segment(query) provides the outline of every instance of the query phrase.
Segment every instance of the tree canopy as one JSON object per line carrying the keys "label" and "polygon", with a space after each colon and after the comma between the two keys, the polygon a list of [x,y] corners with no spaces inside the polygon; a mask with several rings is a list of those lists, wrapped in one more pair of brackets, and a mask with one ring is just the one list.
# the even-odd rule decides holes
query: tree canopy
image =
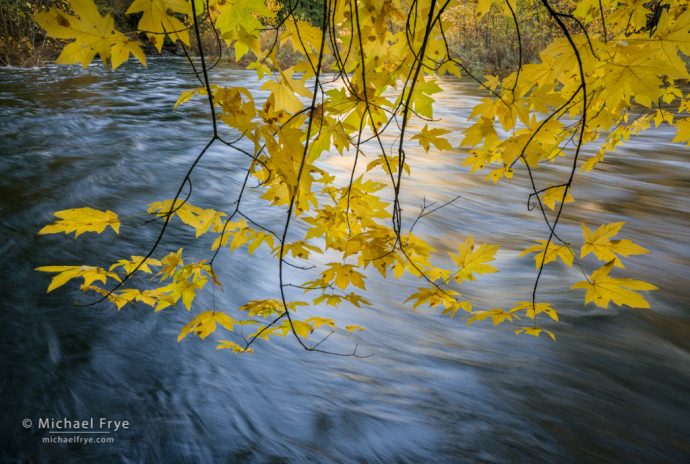
{"label": "tree canopy", "polygon": [[[584,294],[584,304],[649,308],[644,292],[657,289],[652,283],[625,276],[624,259],[649,251],[625,238],[624,223],[582,224],[582,239],[576,244],[558,235],[565,206],[577,200],[572,180],[597,168],[610,152],[645,130],[665,124],[677,128],[673,142],[690,143],[690,95],[684,95],[681,85],[689,79],[690,13],[687,0],[534,0],[326,0],[316,3],[239,0],[133,0],[125,12],[138,18],[138,32],[120,33],[110,15],[101,13],[93,0],[69,0],[69,9],[53,8],[34,17],[49,36],[68,40],[56,63],[89,65],[98,55],[104,66],[117,68],[131,57],[147,65],[141,38],[147,38],[159,52],[167,38],[182,45],[199,87],[181,93],[175,106],[204,101],[210,112],[210,135],[180,180],[174,196],[151,204],[146,212],[159,227],[157,240],[139,256],[113,257],[107,265],[40,266],[37,270],[54,273],[48,292],[78,278],[83,291],[94,295],[93,302],[108,300],[119,309],[137,302],[159,311],[181,304],[195,314],[180,332],[179,341],[193,334],[203,339],[220,330],[234,334],[217,340],[217,348],[246,353],[258,341],[291,334],[304,349],[360,357],[356,350],[346,353],[329,352],[321,343],[340,327],[333,318],[309,316],[311,306],[367,305],[366,284],[377,273],[383,278],[418,277],[420,287],[405,298],[414,308],[425,304],[451,317],[465,313],[468,324],[490,318],[494,325],[513,322],[516,334],[556,337],[543,321],[559,321],[558,309],[540,297],[540,282],[552,262],[576,267],[582,276],[564,287]],[[415,224],[458,198],[405,215],[400,202],[401,191],[414,182],[414,169],[405,153],[415,145],[430,153],[447,152],[449,157],[496,184],[526,175],[533,190],[527,199],[545,224],[545,233],[521,253],[534,259],[536,274],[528,292],[505,309],[464,298],[460,290],[485,275],[499,271],[494,262],[500,247],[467,234],[447,260],[430,245],[429,238],[415,233]],[[209,287],[223,286],[223,277],[213,270],[219,252],[235,252],[243,247],[250,255],[262,247],[274,258],[279,282],[273,293],[260,295],[235,310],[194,307],[195,296]],[[491,13],[511,23],[517,66],[502,75],[477,76],[447,40],[457,28],[458,11],[470,12],[480,20]],[[194,169],[212,145],[221,145],[246,161],[243,183],[230,212],[195,206],[192,190]],[[444,74],[474,80],[486,93],[471,113],[468,129],[449,128],[434,113],[434,95],[443,91],[438,79]],[[209,57],[200,34],[206,29],[234,52],[234,60],[246,59],[268,97],[261,97],[240,86],[227,86],[208,77],[220,57]],[[119,233],[122,220],[115,212],[76,207],[55,213],[57,220],[41,229],[38,234]],[[182,248],[167,255],[158,251],[171,221],[181,221],[199,237],[209,234],[215,238],[207,256],[189,257]],[[532,62],[523,57],[524,21],[532,14],[542,15],[557,33]],[[250,181],[259,183],[262,201],[285,212],[281,224],[266,224],[244,207],[243,199]],[[534,172],[556,160],[569,168],[557,184],[541,186]],[[351,167],[344,178],[329,171],[324,161],[332,157],[344,157]],[[308,266],[312,255],[322,255],[329,262],[319,269]],[[287,268],[305,276],[299,283],[287,280]],[[279,52],[288,49],[297,59],[284,64]],[[251,335],[238,335],[237,326],[253,328]],[[352,323],[341,328],[351,332],[365,329]],[[586,144],[594,149],[592,157],[583,155]]]}

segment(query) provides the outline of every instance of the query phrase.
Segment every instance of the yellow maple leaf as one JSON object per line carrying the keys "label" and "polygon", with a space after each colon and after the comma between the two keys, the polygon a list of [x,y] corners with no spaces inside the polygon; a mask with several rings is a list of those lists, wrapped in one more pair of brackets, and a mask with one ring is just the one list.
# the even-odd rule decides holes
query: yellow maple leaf
{"label": "yellow maple leaf", "polygon": [[197,238],[206,233],[213,227],[214,230],[222,228],[222,218],[227,215],[223,212],[212,209],[204,209],[178,199],[172,207],[172,200],[166,200],[150,203],[147,212],[151,214],[155,214],[160,217],[165,217],[172,212],[178,216],[182,222],[192,227],[196,230],[196,236]]}
{"label": "yellow maple leaf", "polygon": [[313,305],[317,305],[325,301],[327,305],[331,306],[336,307],[342,302],[343,297],[336,294],[324,293],[313,300]]}
{"label": "yellow maple leaf", "polygon": [[478,145],[484,141],[483,145],[486,148],[493,146],[499,139],[498,134],[494,127],[494,118],[482,115],[473,125],[464,130],[464,137],[460,145],[466,147]]}
{"label": "yellow maple leaf", "polygon": [[188,27],[175,16],[168,14],[168,11],[184,15],[191,15],[191,4],[185,0],[134,0],[125,13],[130,14],[141,12],[142,16],[138,24],[138,29],[143,32],[146,32],[150,40],[152,40],[159,53],[162,49],[166,33],[173,41],[179,40],[184,44],[190,46]]}
{"label": "yellow maple leaf", "polygon": [[587,304],[591,302],[600,307],[607,309],[610,301],[619,306],[625,305],[633,308],[649,308],[651,304],[641,295],[633,290],[638,290],[649,291],[659,289],[651,283],[638,280],[626,278],[618,278],[610,277],[609,274],[614,264],[613,260],[591,273],[588,280],[578,282],[573,284],[571,288],[579,288],[586,289],[585,302]]}
{"label": "yellow maple leaf", "polygon": [[[283,248],[283,256],[287,256],[289,254],[296,258],[305,259],[309,259],[312,252],[321,253],[322,251],[319,247],[310,244],[303,240],[299,240],[291,243],[286,243]],[[280,247],[276,247],[274,251],[276,255],[280,252]]]}
{"label": "yellow maple leaf", "polygon": [[108,225],[117,233],[119,233],[120,222],[116,213],[109,210],[102,211],[87,207],[58,211],[52,214],[60,219],[52,224],[44,226],[38,233],[39,235],[59,233],[64,233],[69,234],[75,232],[75,238],[86,232],[93,232],[102,233]]}
{"label": "yellow maple leaf", "polygon": [[[208,277],[202,273],[211,274],[210,266],[203,261],[182,266],[181,256],[181,249],[176,253],[172,253],[165,257],[162,261],[163,266],[159,274],[163,274],[163,280],[167,276],[173,278],[173,281],[164,287],[157,289],[161,294],[165,294],[167,298],[162,299],[161,305],[155,309],[156,312],[182,299],[183,303],[188,311],[191,309],[191,304],[196,297],[197,291],[202,289],[208,281]],[[218,284],[214,277],[214,283]]]}
{"label": "yellow maple leaf", "polygon": [[229,2],[222,0],[213,0],[211,3],[213,9],[217,10],[217,17],[215,24],[221,34],[224,34],[240,24],[249,31],[261,31],[263,25],[259,18],[271,18],[275,17],[275,11],[270,8],[263,2],[258,2],[255,0],[236,0]]}
{"label": "yellow maple leaf", "polygon": [[[543,203],[552,210],[555,209],[556,202],[560,202],[563,198],[565,186],[560,186],[558,187],[550,188],[544,192],[542,199]],[[568,192],[565,198],[565,203],[570,203],[575,201],[574,197]]]}
{"label": "yellow maple leaf", "polygon": [[452,146],[447,139],[440,137],[443,135],[450,133],[450,130],[436,128],[432,129],[428,129],[428,124],[425,124],[420,133],[417,134],[411,137],[412,140],[418,140],[420,145],[428,152],[432,143],[438,150],[452,150]]}
{"label": "yellow maple leaf", "polygon": [[329,268],[321,274],[324,282],[328,283],[332,282],[339,288],[344,290],[350,284],[362,289],[366,289],[364,278],[364,275],[357,271],[353,265],[336,263],[328,263]]}
{"label": "yellow maple leaf", "polygon": [[647,48],[648,51],[663,57],[664,63],[679,74],[675,78],[685,79],[689,78],[685,63],[678,54],[690,55],[690,36],[688,32],[690,29],[690,10],[686,10],[675,18],[669,13],[659,15],[659,20],[654,33],[649,38],[646,34],[639,39],[632,39],[630,43],[635,44],[640,43]]}
{"label": "yellow maple leaf", "polygon": [[413,304],[413,309],[415,309],[422,304],[426,304],[432,308],[442,305],[445,308],[450,308],[457,303],[456,296],[460,296],[460,293],[456,291],[448,289],[443,291],[435,287],[422,287],[417,289],[418,291],[410,295],[405,301],[406,303],[412,300],[416,300]]}
{"label": "yellow maple leaf", "polygon": [[125,289],[112,293],[109,297],[110,300],[114,302],[119,310],[123,306],[122,299],[127,303],[138,301],[153,307],[155,307],[159,300],[155,293],[150,290],[146,290],[142,291],[137,289]]}
{"label": "yellow maple leaf", "polygon": [[[313,25],[308,21],[301,19],[296,19],[298,20],[285,22],[285,30],[280,39],[281,45],[290,43],[293,50],[305,51],[306,46],[306,53],[318,52],[320,47],[322,34],[319,28]],[[253,8],[257,2],[250,0]],[[259,25],[256,29],[259,29],[263,26]]]}
{"label": "yellow maple leaf", "polygon": [[229,349],[233,351],[238,353],[253,352],[253,348],[249,347],[250,348],[245,348],[241,346],[236,343],[229,340],[220,340],[216,347],[216,350],[225,349]]}
{"label": "yellow maple leaf", "polygon": [[157,259],[151,258],[146,259],[142,264],[144,257],[142,256],[135,256],[131,256],[131,260],[121,259],[112,265],[109,270],[112,271],[118,267],[122,267],[126,274],[131,274],[134,270],[138,266],[142,263],[138,270],[142,272],[148,273],[152,273],[150,266],[161,266],[161,262]]}
{"label": "yellow maple leaf", "polygon": [[500,246],[496,245],[482,244],[475,248],[475,244],[473,236],[468,236],[466,240],[458,246],[458,254],[448,253],[459,268],[454,277],[456,281],[461,282],[466,279],[469,280],[475,280],[474,274],[485,274],[498,272],[498,269],[493,266],[486,263],[495,259],[494,257]]}
{"label": "yellow maple leaf", "polygon": [[281,301],[276,299],[263,299],[261,300],[251,300],[237,309],[240,311],[247,311],[250,317],[258,316],[264,318],[268,318],[283,313],[283,305]]}
{"label": "yellow maple leaf", "polygon": [[442,91],[442,88],[433,80],[428,81],[418,81],[412,93],[411,102],[414,111],[420,116],[432,119],[433,117],[433,108],[432,106],[435,100],[429,95],[431,95]]}
{"label": "yellow maple leaf", "polygon": [[82,265],[80,266],[44,266],[36,268],[37,271],[46,272],[56,272],[58,273],[52,280],[46,292],[51,292],[55,289],[65,284],[69,281],[75,278],[82,277],[84,281],[82,286],[87,287],[97,280],[105,284],[107,279],[110,278],[120,281],[120,277],[116,274],[105,270],[99,267]]}
{"label": "yellow maple leaf", "polygon": [[650,251],[627,239],[619,240],[609,240],[617,234],[626,222],[617,222],[603,225],[593,232],[583,223],[582,228],[584,240],[581,250],[581,258],[586,257],[590,252],[602,261],[607,262],[613,260],[615,266],[622,268],[624,267],[618,255],[626,257],[632,255],[645,254]]}
{"label": "yellow maple leaf", "polygon": [[[180,94],[173,107],[174,112],[177,108],[177,107],[187,102],[192,99],[196,95],[206,95],[209,93],[205,87],[199,87],[184,91]],[[216,85],[211,85],[212,91],[219,87]]]}
{"label": "yellow maple leaf", "polygon": [[329,318],[317,317],[312,317],[305,320],[304,322],[311,325],[316,329],[324,325],[332,329],[336,329],[336,324],[334,320]]}
{"label": "yellow maple leaf", "polygon": [[581,167],[581,170],[585,172],[589,172],[593,169],[600,163],[604,161],[604,157],[603,154],[596,154],[588,159]]}
{"label": "yellow maple leaf", "polygon": [[293,332],[301,338],[308,338],[311,333],[313,332],[314,328],[312,325],[304,321],[293,319],[292,321],[286,320],[280,325],[288,334],[291,330],[295,330]]}
{"label": "yellow maple leaf", "polygon": [[358,308],[361,308],[361,305],[371,305],[371,303],[365,298],[352,292],[349,293],[349,294],[344,297],[347,301]]}
{"label": "yellow maple leaf", "polygon": [[183,266],[184,262],[182,257],[183,249],[179,248],[176,252],[172,252],[167,255],[161,260],[161,264],[162,268],[157,275],[161,275],[161,280],[164,280],[173,276],[179,266]]}
{"label": "yellow maple leaf", "polygon": [[551,242],[549,244],[548,250],[545,254],[545,251],[547,240],[537,240],[541,245],[534,245],[522,251],[519,256],[523,256],[529,253],[537,253],[534,257],[535,265],[538,270],[542,263],[542,259],[544,265],[549,263],[559,258],[566,264],[569,266],[573,266],[574,254],[568,246],[561,246]]}
{"label": "yellow maple leaf", "polygon": [[197,290],[199,290],[203,288],[208,280],[206,276],[198,278],[193,278],[190,280],[185,280],[174,282],[177,286],[172,294],[176,297],[179,295],[182,299],[187,311],[190,311],[192,302],[196,297]]}
{"label": "yellow maple leaf", "polygon": [[654,121],[655,127],[659,127],[664,122],[670,125],[673,125],[674,116],[671,112],[661,109],[657,109],[654,115]]}
{"label": "yellow maple leaf", "polygon": [[553,341],[557,341],[554,333],[548,330],[537,327],[529,327],[527,328],[523,328],[515,330],[515,334],[518,335],[522,334],[529,335],[536,337],[539,337],[542,332],[546,333]]}
{"label": "yellow maple leaf", "polygon": [[555,321],[558,321],[558,316],[557,312],[550,303],[536,303],[534,304],[530,301],[523,301],[518,303],[510,309],[510,313],[517,313],[521,311],[525,311],[525,315],[530,319],[534,319],[538,314],[543,313],[547,314],[549,317]]}
{"label": "yellow maple leaf", "polygon": [[511,312],[504,311],[502,308],[494,308],[490,310],[478,311],[472,312],[472,316],[467,320],[467,324],[469,325],[477,321],[481,321],[486,319],[491,318],[493,325],[498,325],[506,321],[511,321],[515,318],[519,319],[518,315]]}
{"label": "yellow maple leaf", "polygon": [[131,52],[142,64],[146,64],[145,56],[137,41],[128,39],[125,35],[115,29],[113,17],[109,15],[101,16],[93,0],[68,0],[69,5],[75,15],[68,14],[56,8],[51,8],[47,11],[37,13],[34,17],[36,21],[46,32],[48,36],[61,39],[73,39],[74,41],[65,46],[55,62],[59,64],[74,64],[79,63],[85,68],[98,53],[104,63],[111,61],[113,70],[128,59]]}
{"label": "yellow maple leaf", "polygon": [[184,339],[190,333],[196,334],[199,338],[203,339],[212,333],[214,333],[217,327],[217,324],[219,324],[229,331],[233,331],[236,320],[224,313],[217,311],[205,311],[207,312],[200,313],[182,328],[177,340],[178,342]]}
{"label": "yellow maple leaf", "polygon": [[[211,12],[214,17],[214,27],[229,47],[234,40],[235,59],[237,63],[250,49],[258,58],[261,54],[260,45],[261,31],[264,27],[259,18],[266,20],[275,17],[275,13],[265,3],[254,0],[235,0],[231,2],[222,0],[215,0],[210,4]],[[292,25],[293,21],[285,21],[288,28]]]}
{"label": "yellow maple leaf", "polygon": [[115,304],[118,310],[122,309],[126,305],[133,302],[138,301],[153,307],[160,301],[158,295],[153,290],[144,290],[143,292],[137,289],[124,289],[113,292],[109,292],[102,288],[90,285],[82,285],[80,289],[83,291],[94,291],[108,298],[108,300]]}
{"label": "yellow maple leaf", "polygon": [[263,232],[256,232],[252,240],[252,242],[247,249],[250,256],[258,249],[261,244],[266,244],[270,249],[274,249],[274,236],[269,233]]}
{"label": "yellow maple leaf", "polygon": [[[267,101],[265,110],[267,113],[274,112],[285,111],[289,113],[294,113],[302,109],[304,105],[296,96],[298,94],[307,97],[311,96],[311,92],[305,88],[303,81],[292,79],[292,72],[285,71],[280,73],[280,81],[268,80],[260,88],[271,91],[271,95]],[[270,102],[274,103],[271,108]]]}
{"label": "yellow maple leaf", "polygon": [[677,130],[675,138],[671,141],[681,143],[686,143],[690,145],[690,118],[685,118],[677,121],[675,125]]}
{"label": "yellow maple leaf", "polygon": [[482,84],[493,91],[500,85],[500,79],[498,76],[494,75],[485,75],[485,80]]}

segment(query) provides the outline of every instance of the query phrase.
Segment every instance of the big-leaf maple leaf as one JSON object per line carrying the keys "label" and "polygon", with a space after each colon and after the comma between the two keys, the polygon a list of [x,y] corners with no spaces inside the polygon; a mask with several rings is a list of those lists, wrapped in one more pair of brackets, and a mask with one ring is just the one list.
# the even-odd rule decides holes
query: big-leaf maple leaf
{"label": "big-leaf maple leaf", "polygon": [[47,11],[38,13],[33,17],[41,27],[46,30],[48,36],[61,39],[74,39],[74,41],[66,45],[56,60],[57,64],[74,64],[78,63],[85,67],[90,63],[97,53],[106,64],[110,60],[114,69],[127,60],[130,54],[134,55],[142,64],[146,64],[145,56],[137,41],[128,39],[125,35],[115,29],[113,17],[109,15],[101,16],[93,0],[69,0],[70,7],[76,16],[67,14],[55,8],[51,8]]}
{"label": "big-leaf maple leaf", "polygon": [[575,283],[571,288],[581,288],[586,289],[585,302],[587,304],[591,302],[600,307],[607,309],[610,301],[619,306],[625,305],[633,308],[649,308],[651,304],[641,295],[633,290],[639,290],[648,291],[657,289],[657,287],[647,282],[628,278],[615,278],[608,275],[614,264],[613,260],[591,273],[588,280]]}
{"label": "big-leaf maple leaf", "polygon": [[108,271],[99,267],[82,265],[78,266],[44,266],[36,268],[37,271],[46,272],[57,272],[58,274],[52,279],[47,291],[50,292],[75,278],[82,277],[84,281],[83,286],[88,288],[94,281],[99,281],[105,284],[108,277],[120,281],[121,279],[117,274]]}
{"label": "big-leaf maple leaf", "polygon": [[142,16],[138,24],[138,29],[146,33],[159,52],[162,50],[164,39],[166,34],[174,40],[179,40],[184,44],[190,46],[188,27],[175,16],[168,14],[168,11],[185,15],[191,15],[191,6],[189,2],[185,0],[134,0],[125,13],[130,14],[141,12]]}
{"label": "big-leaf maple leaf", "polygon": [[199,336],[199,338],[204,339],[205,338],[216,330],[217,324],[219,324],[229,331],[233,331],[234,326],[237,321],[233,318],[224,313],[217,311],[206,311],[198,315],[183,327],[178,337],[178,342],[185,338],[188,334],[193,333]]}
{"label": "big-leaf maple leaf", "polygon": [[110,210],[102,211],[87,207],[58,211],[53,214],[59,219],[53,223],[45,226],[37,233],[40,235],[60,233],[64,233],[69,234],[75,232],[75,238],[86,232],[91,232],[102,233],[108,225],[117,233],[119,233],[120,222],[117,214]]}
{"label": "big-leaf maple leaf", "polygon": [[427,123],[420,132],[412,137],[413,140],[417,139],[426,152],[428,152],[432,143],[438,150],[452,150],[452,146],[447,139],[440,137],[443,135],[450,133],[450,131],[446,129],[438,129],[440,128],[428,129]]}
{"label": "big-leaf maple leaf", "polygon": [[561,246],[549,241],[548,252],[545,251],[547,240],[537,240],[540,244],[531,246],[520,253],[520,257],[532,252],[538,253],[534,257],[535,261],[535,265],[538,270],[542,263],[542,259],[544,265],[556,260],[559,257],[563,262],[569,266],[573,266],[574,254],[568,246]]}
{"label": "big-leaf maple leaf", "polygon": [[498,245],[481,244],[476,247],[473,236],[468,236],[464,243],[459,244],[458,249],[458,254],[449,254],[459,268],[454,277],[459,282],[465,280],[475,280],[474,274],[481,274],[494,273],[499,270],[493,266],[485,263],[494,260],[494,254],[500,249]]}
{"label": "big-leaf maple leaf", "polygon": [[589,253],[593,253],[596,257],[605,262],[613,261],[616,267],[624,267],[618,255],[626,257],[632,255],[645,254],[650,251],[627,239],[621,240],[611,240],[621,229],[625,223],[623,222],[617,222],[600,226],[597,230],[591,231],[584,223],[582,226],[584,241],[581,251],[581,258],[586,257]]}

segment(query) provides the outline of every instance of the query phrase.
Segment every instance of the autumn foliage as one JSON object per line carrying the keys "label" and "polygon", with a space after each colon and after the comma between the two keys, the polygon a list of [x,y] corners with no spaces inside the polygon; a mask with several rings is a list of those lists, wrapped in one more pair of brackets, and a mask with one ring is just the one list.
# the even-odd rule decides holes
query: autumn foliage
{"label": "autumn foliage", "polygon": [[[683,95],[681,85],[689,79],[690,13],[687,1],[583,0],[575,2],[496,0],[469,2],[453,0],[323,0],[319,27],[295,16],[289,4],[282,9],[251,0],[134,0],[126,13],[139,16],[139,35],[120,33],[109,15],[101,15],[92,0],[71,0],[69,11],[54,9],[36,15],[36,21],[50,36],[69,40],[57,63],[89,65],[96,56],[115,69],[130,57],[147,64],[140,40],[147,37],[159,51],[167,38],[190,48],[202,25],[212,28],[239,60],[246,56],[268,96],[262,99],[243,87],[230,87],[210,79],[203,47],[196,50],[201,62],[194,67],[200,86],[181,94],[176,105],[205,102],[211,113],[212,136],[200,144],[200,152],[180,181],[175,197],[151,204],[147,212],[160,226],[159,238],[141,256],[111,257],[113,264],[97,266],[43,266],[37,270],[54,273],[48,292],[79,278],[82,290],[121,308],[139,302],[158,311],[182,305],[195,314],[180,332],[179,341],[193,334],[203,339],[220,330],[232,334],[217,341],[217,348],[245,352],[257,341],[292,334],[304,349],[329,352],[320,343],[339,328],[334,319],[308,315],[312,306],[366,305],[367,282],[377,273],[383,278],[418,277],[419,289],[406,297],[413,307],[428,305],[451,317],[466,313],[468,323],[490,319],[495,325],[514,322],[516,334],[556,336],[541,325],[542,320],[559,321],[558,308],[540,298],[538,283],[553,262],[577,267],[582,278],[564,285],[584,294],[584,304],[649,308],[644,292],[657,289],[652,284],[625,276],[624,259],[649,251],[625,238],[624,223],[583,224],[580,244],[563,240],[557,231],[565,205],[578,201],[573,179],[598,167],[608,153],[643,131],[663,124],[677,127],[674,142],[690,143],[690,95]],[[500,248],[468,235],[450,255],[452,266],[446,268],[429,241],[404,225],[399,193],[414,180],[414,166],[409,165],[405,150],[416,144],[426,151],[458,154],[459,162],[495,183],[526,175],[534,188],[530,196],[548,231],[521,254],[533,258],[537,272],[529,290],[507,308],[494,308],[490,301],[468,301],[459,291],[484,275],[499,271],[494,262]],[[274,294],[260,295],[230,313],[226,308],[195,308],[195,297],[209,287],[224,285],[212,266],[217,255],[242,249],[271,251],[280,278]],[[477,76],[447,43],[459,11],[470,11],[479,22],[488,14],[504,18],[510,25],[517,64],[507,76]],[[214,143],[246,160],[244,183],[232,211],[204,210],[186,195],[197,163]],[[445,74],[476,81],[486,94],[472,110],[470,128],[459,131],[434,118],[434,95],[443,91],[436,78]],[[57,221],[39,230],[39,234],[119,233],[120,219],[114,212],[76,207],[55,213]],[[180,221],[200,236],[215,237],[209,255],[199,259],[185,255],[183,249],[164,255],[157,251],[170,221]],[[530,11],[549,21],[556,34],[531,63],[523,53],[524,23]],[[269,227],[243,208],[242,198],[249,179],[259,181],[264,202],[285,211],[283,223]],[[558,157],[571,166],[561,183],[538,186],[533,172]],[[327,170],[323,161],[331,157],[345,157],[353,168],[344,179]],[[281,67],[278,55],[282,47],[290,47],[301,59],[291,67]],[[332,261],[314,270],[307,266],[312,255],[327,255]],[[286,281],[287,267],[306,275],[301,283]],[[235,131],[235,140],[226,140],[218,129],[222,123]],[[246,326],[254,332],[241,337],[235,328]],[[584,158],[583,146],[594,146],[594,155]],[[342,332],[364,330],[358,325],[345,325]],[[431,212],[423,209],[413,224]],[[295,239],[298,222],[304,232]],[[261,39],[269,31],[273,40]]]}

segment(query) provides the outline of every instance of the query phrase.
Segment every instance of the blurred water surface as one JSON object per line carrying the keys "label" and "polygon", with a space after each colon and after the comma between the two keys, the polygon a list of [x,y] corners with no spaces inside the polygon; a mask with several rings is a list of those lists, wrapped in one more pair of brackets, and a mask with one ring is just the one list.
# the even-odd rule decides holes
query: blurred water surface
{"label": "blurred water surface", "polygon": [[[128,66],[117,72],[49,66],[32,69],[0,69],[0,257],[2,261],[0,328],[0,460],[6,462],[486,462],[690,462],[690,291],[687,284],[690,273],[690,165],[687,147],[668,143],[674,134],[663,128],[649,131],[610,156],[598,171],[575,180],[576,203],[566,209],[559,233],[577,242],[582,220],[592,226],[626,220],[622,235],[653,251],[626,261],[625,275],[651,281],[661,289],[649,295],[653,310],[602,310],[582,306],[583,293],[566,291],[581,275],[558,264],[550,266],[539,295],[561,310],[562,322],[554,326],[559,342],[515,336],[510,327],[472,326],[425,311],[413,312],[400,301],[417,286],[414,280],[387,282],[372,278],[367,287],[372,309],[341,308],[334,316],[339,322],[364,324],[369,330],[357,336],[334,335],[327,341],[327,349],[376,354],[368,359],[343,358],[303,352],[291,338],[257,346],[249,357],[214,351],[214,343],[190,338],[178,344],[175,336],[190,316],[180,307],[155,314],[147,307],[74,306],[85,299],[73,284],[46,295],[49,277],[32,269],[47,264],[105,264],[130,254],[144,254],[158,229],[134,219],[122,226],[121,236],[88,234],[76,241],[64,236],[36,236],[53,211],[87,205],[117,211],[122,217],[139,215],[151,201],[172,197],[188,166],[212,132],[202,99],[171,111],[178,92],[195,86],[182,60],[154,58],[148,68]],[[462,198],[416,226],[444,254],[469,233],[503,246],[497,260],[502,272],[485,277],[462,291],[480,307],[489,308],[529,298],[535,272],[532,259],[517,258],[518,252],[547,231],[537,212],[526,210],[528,186],[523,172],[510,184],[494,186],[461,167],[462,154],[425,154],[409,150],[415,177],[404,181],[404,206],[411,223],[424,197],[441,203],[461,194]],[[215,305],[230,312],[249,299],[275,296],[277,267],[264,252],[250,258],[244,252],[220,256],[217,267],[226,289],[215,294]],[[230,210],[248,160],[219,146],[203,159],[194,175],[194,204]],[[70,445],[41,444],[46,431],[22,428],[22,419],[43,417],[78,419],[96,417],[130,421],[130,430],[116,432],[114,444]],[[466,126],[470,107],[481,97],[472,83],[444,81],[434,115],[451,128]],[[193,244],[191,232],[173,225],[162,247],[167,252],[183,246],[197,259],[208,255],[209,241]],[[252,73],[218,68],[212,78],[227,85],[244,85],[261,94]],[[245,199],[248,210],[265,223],[277,225],[284,214],[264,208],[254,190]],[[538,176],[542,185],[563,182],[566,166],[558,163]],[[353,158],[335,156],[325,161],[335,172],[347,173]],[[209,308],[212,295],[205,291],[195,310]],[[306,311],[325,315],[321,308]]]}

